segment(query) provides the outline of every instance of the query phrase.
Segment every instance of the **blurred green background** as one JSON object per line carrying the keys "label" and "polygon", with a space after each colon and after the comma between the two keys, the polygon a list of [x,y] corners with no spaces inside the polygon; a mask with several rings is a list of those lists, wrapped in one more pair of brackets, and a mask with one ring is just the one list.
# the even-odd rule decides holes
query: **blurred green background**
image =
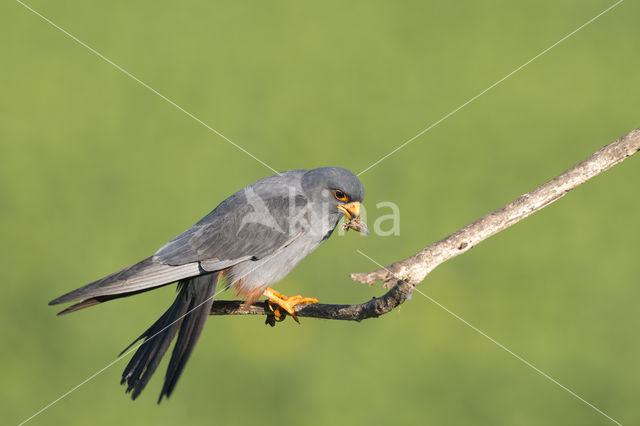
{"label": "blurred green background", "polygon": [[[116,355],[164,311],[173,299],[174,286],[58,318],[48,300],[147,256],[212,209],[228,195],[271,172],[20,5],[10,1],[0,5],[3,51],[0,141],[0,264],[3,270],[0,318],[2,379],[0,405],[4,424],[17,424],[116,359]],[[314,2],[270,1],[97,2],[32,0],[28,4],[278,170],[337,165],[360,171],[614,3],[609,1]],[[271,329],[258,317],[212,317],[171,400],[156,406],[167,359],[138,401],[131,402],[117,382],[128,359],[119,361],[30,422],[34,425],[191,424],[447,424],[590,425],[611,424],[608,420],[419,294],[389,315],[359,324],[303,319],[301,327],[289,320]],[[350,281],[347,274],[378,268],[354,250],[359,249],[384,265],[407,256],[536,187],[640,124],[640,35],[638,2],[626,1],[362,176],[370,225],[389,209],[375,209],[376,202],[393,201],[402,209],[400,237],[334,236],[276,287],[284,293],[314,296],[327,303],[359,303],[384,292]],[[638,240],[640,157],[636,156],[574,191],[560,201],[435,270],[419,288],[623,424],[640,424]]]}

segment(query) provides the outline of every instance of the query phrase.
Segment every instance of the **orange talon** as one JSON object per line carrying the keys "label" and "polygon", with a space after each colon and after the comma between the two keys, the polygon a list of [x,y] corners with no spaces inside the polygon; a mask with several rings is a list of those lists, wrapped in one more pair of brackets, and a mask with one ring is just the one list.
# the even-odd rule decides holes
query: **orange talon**
{"label": "orange talon", "polygon": [[[262,294],[268,298],[267,302],[269,307],[274,314],[275,320],[279,322],[284,320],[287,312],[295,321],[299,323],[299,321],[295,313],[294,307],[299,304],[318,303],[318,299],[307,297],[303,297],[299,295],[287,297],[269,287]],[[286,311],[282,313],[281,309]]]}

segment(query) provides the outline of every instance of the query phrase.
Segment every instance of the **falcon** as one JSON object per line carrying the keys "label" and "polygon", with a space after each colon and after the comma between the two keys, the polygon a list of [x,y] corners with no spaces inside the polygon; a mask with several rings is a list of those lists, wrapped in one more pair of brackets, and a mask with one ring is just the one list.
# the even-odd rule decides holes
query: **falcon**
{"label": "falcon", "polygon": [[345,215],[348,221],[344,226],[368,234],[366,226],[359,218],[364,189],[359,179],[348,169],[336,167],[323,167],[311,170],[289,170],[261,179],[230,196],[197,223],[160,248],[151,256],[139,262],[52,300],[49,305],[78,302],[57,314],[66,314],[111,300],[134,295],[177,282],[177,297],[163,315],[136,339],[123,353],[137,342],[143,341],[123,372],[121,383],[133,399],[137,398],[148,383],[173,340],[177,335],[158,402],[171,395],[201,333],[222,279],[222,290],[231,287],[250,304],[264,295],[278,322],[288,315],[298,322],[294,309],[297,304],[317,303],[317,299],[299,296],[287,297],[274,290],[271,285],[283,279],[299,262],[330,237],[341,218]]}

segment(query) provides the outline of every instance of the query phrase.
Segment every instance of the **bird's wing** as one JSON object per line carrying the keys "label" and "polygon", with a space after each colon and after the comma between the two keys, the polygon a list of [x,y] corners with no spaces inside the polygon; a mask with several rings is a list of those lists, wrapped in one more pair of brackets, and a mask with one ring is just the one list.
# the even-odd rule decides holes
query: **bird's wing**
{"label": "bird's wing", "polygon": [[137,293],[207,272],[221,270],[246,260],[262,258],[289,244],[302,233],[292,219],[295,215],[304,213],[307,200],[301,193],[300,180],[305,171],[297,170],[285,172],[263,179],[238,192],[227,199],[195,225],[158,250],[155,255],[55,299],[49,304],[56,304],[82,300],[60,313],[67,313],[116,298]]}
{"label": "bird's wing", "polygon": [[191,263],[178,266],[171,266],[155,262],[149,257],[139,262],[63,295],[49,302],[50,305],[64,303],[76,300],[83,300],[85,305],[78,306],[73,309],[62,311],[66,313],[103,301],[97,298],[106,296],[137,293],[189,277],[201,274],[202,271],[198,263]]}
{"label": "bird's wing", "polygon": [[307,221],[306,208],[308,201],[301,191],[300,181],[305,170],[292,170],[263,179],[247,187],[228,198],[195,225],[158,250],[153,257],[154,261],[168,265],[181,265],[197,262],[207,271],[219,270],[249,259],[260,259],[289,244],[299,236]]}

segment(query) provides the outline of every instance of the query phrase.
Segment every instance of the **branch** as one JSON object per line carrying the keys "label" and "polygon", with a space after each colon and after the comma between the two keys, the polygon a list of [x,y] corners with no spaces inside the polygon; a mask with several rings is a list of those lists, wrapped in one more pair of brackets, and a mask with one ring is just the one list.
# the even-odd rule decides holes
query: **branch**
{"label": "branch", "polygon": [[[315,304],[299,305],[295,307],[296,315],[300,317],[310,317],[324,319],[359,321],[366,319],[378,317],[394,309],[410,297],[414,287],[406,282],[402,282],[392,287],[382,298],[374,298],[367,302],[361,304],[351,305]],[[215,300],[212,305],[210,315],[267,315],[266,324],[275,325],[275,319],[266,302],[262,301],[247,305],[242,301],[235,301]]]}
{"label": "branch", "polygon": [[[430,245],[412,256],[370,273],[359,273],[350,275],[353,280],[370,285],[383,280],[383,287],[390,289],[384,296],[356,305],[341,305],[319,304],[296,306],[297,316],[330,319],[360,321],[364,319],[374,318],[389,312],[404,302],[411,295],[414,288],[432,271],[440,264],[463,253],[484,240],[504,230],[564,196],[571,190],[617,164],[640,150],[640,127],[601,149],[585,160],[548,182],[532,191],[521,196],[506,206],[486,215],[469,225],[435,243]],[[258,302],[246,307],[242,301],[214,301],[211,310],[211,315],[239,315],[248,314],[267,315],[267,323],[274,325],[273,315],[264,302]]]}

